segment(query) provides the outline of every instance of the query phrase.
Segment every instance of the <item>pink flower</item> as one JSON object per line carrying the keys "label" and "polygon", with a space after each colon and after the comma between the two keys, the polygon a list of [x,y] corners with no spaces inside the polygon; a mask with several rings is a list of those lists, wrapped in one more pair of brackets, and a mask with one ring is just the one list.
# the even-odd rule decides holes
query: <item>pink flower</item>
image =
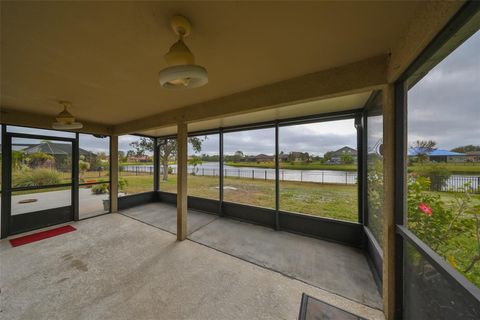
{"label": "pink flower", "polygon": [[418,205],[418,209],[424,213],[428,216],[432,216],[432,208],[430,207],[426,204],[422,202]]}

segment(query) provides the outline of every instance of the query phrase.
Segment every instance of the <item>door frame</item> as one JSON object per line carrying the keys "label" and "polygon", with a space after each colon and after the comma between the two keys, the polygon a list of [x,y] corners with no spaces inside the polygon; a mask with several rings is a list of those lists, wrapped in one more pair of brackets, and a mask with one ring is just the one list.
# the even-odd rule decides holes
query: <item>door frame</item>
{"label": "door frame", "polygon": [[[2,171],[2,179],[3,183],[2,187],[1,234],[2,238],[12,235],[74,220],[78,220],[78,162],[79,158],[78,141],[78,133],[75,138],[58,137],[54,136],[7,132],[5,124],[2,127],[2,166],[4,167]],[[16,188],[12,190],[12,172],[11,168],[12,162],[12,138],[38,139],[43,140],[62,141],[71,143],[72,150],[71,183],[60,184],[49,186]],[[71,186],[71,202],[70,206],[55,208],[39,211],[35,211],[35,216],[23,216],[24,220],[30,221],[43,215],[44,218],[48,217],[46,222],[43,225],[40,220],[36,226],[29,227],[28,222],[17,219],[20,227],[15,225],[11,214],[12,191],[41,189],[52,187],[61,187],[63,186]],[[28,215],[29,213],[23,214]]]}

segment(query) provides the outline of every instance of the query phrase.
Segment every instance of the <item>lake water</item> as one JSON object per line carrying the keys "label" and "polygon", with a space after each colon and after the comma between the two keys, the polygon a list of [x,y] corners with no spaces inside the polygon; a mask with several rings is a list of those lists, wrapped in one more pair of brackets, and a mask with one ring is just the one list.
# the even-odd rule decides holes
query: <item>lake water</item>
{"label": "lake water", "polygon": [[[357,173],[353,172],[329,170],[300,170],[280,169],[280,180],[287,181],[297,181],[310,182],[327,183],[350,184],[355,184],[357,179]],[[251,167],[235,167],[224,165],[224,173],[225,177],[234,177],[269,180],[275,180],[275,169]],[[204,162],[196,167],[196,174],[202,176],[219,176],[219,162]],[[132,172],[136,171],[143,172],[149,172],[153,169],[153,165],[129,165],[123,167],[123,170]],[[173,173],[176,173],[176,165],[170,165],[169,167],[173,169]],[[188,166],[189,172],[193,172],[194,168],[193,166]]]}
{"label": "lake water", "polygon": [[[279,173],[281,181],[294,181],[324,183],[347,184],[356,184],[357,180],[357,172],[329,170],[302,170],[280,169]],[[224,165],[224,173],[225,177],[235,177],[268,180],[275,180],[275,169],[251,167],[235,167]],[[452,188],[458,190],[466,183],[470,183],[470,187],[474,190],[479,190],[480,184],[480,176],[460,175],[452,175],[447,182],[446,187],[442,189],[445,191]],[[204,162],[196,167],[196,174],[202,176],[219,176],[219,162]],[[123,167],[123,171],[135,172],[136,171],[153,173],[153,165],[129,165]],[[176,164],[168,166],[176,173]],[[187,166],[190,173],[194,171],[194,166]]]}

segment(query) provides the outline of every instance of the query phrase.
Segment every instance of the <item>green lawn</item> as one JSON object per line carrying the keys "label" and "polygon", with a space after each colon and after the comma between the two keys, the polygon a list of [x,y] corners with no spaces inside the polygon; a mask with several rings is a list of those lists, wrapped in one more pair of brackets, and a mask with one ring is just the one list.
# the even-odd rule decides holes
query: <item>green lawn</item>
{"label": "green lawn", "polygon": [[[280,182],[281,194],[280,210],[287,211],[355,222],[358,222],[357,205],[357,185],[345,185],[292,182]],[[271,180],[256,180],[241,178],[225,178],[224,201],[269,208],[275,208],[275,182]],[[188,175],[188,195],[212,199],[218,199],[219,195],[218,184],[218,177],[196,176]],[[160,190],[170,192],[176,192],[176,175],[170,175],[168,181],[160,181]]]}
{"label": "green lawn", "polygon": [[[455,174],[480,174],[480,163],[460,163],[456,164],[452,163],[440,163],[438,165],[447,169],[450,173]],[[425,167],[429,167],[429,166],[428,162],[427,164],[417,164],[411,165],[408,167],[408,171],[411,172],[415,171],[416,167],[422,166]]]}
{"label": "green lawn", "polygon": [[137,175],[128,173],[119,173],[119,177],[123,178],[127,183],[126,187],[122,190],[119,191],[128,194],[133,194],[150,191],[153,191],[153,186],[154,182],[153,175],[145,174],[141,174]]}

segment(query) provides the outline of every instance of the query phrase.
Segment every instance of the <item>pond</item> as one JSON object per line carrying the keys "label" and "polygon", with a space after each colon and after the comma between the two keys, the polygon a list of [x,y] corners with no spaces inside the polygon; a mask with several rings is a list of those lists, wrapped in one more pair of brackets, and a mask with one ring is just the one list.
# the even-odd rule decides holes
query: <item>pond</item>
{"label": "pond", "polygon": [[[344,184],[356,184],[357,180],[357,172],[347,171],[325,170],[306,170],[280,169],[279,173],[281,181],[293,181],[323,183]],[[252,167],[236,167],[224,165],[224,173],[225,177],[232,177],[267,180],[275,180],[275,169]],[[436,191],[449,191],[447,190],[460,191],[464,186],[466,182],[470,189],[478,193],[480,192],[480,176],[460,175],[452,175],[447,181],[445,186]],[[204,162],[200,165],[197,165],[195,169],[192,165],[188,166],[189,173],[194,173],[200,176],[219,176],[219,162]],[[122,167],[122,171],[132,172],[147,173],[153,174],[153,165],[128,165]],[[168,166],[171,168],[173,174],[176,174],[176,164],[173,164]]]}

